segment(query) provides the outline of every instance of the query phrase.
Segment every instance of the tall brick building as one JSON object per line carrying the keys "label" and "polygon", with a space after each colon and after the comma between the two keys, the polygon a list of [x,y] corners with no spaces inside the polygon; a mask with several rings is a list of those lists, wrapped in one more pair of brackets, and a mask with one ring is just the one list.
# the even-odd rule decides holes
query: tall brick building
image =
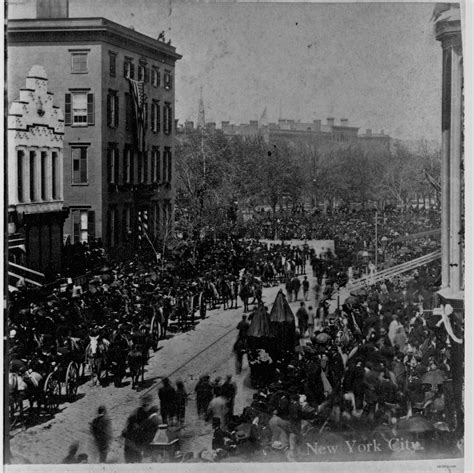
{"label": "tall brick building", "polygon": [[[133,247],[138,239],[139,218],[148,219],[148,232],[151,239],[159,236],[163,223],[171,216],[174,199],[174,83],[175,62],[182,58],[170,44],[152,38],[103,18],[68,18],[67,0],[38,1],[37,18],[12,20],[8,21],[8,83],[9,103],[16,98],[14,85],[24,76],[33,64],[41,64],[49,73],[49,88],[55,95],[57,105],[64,110],[65,127],[64,136],[64,162],[63,181],[65,206],[69,207],[70,214],[64,225],[64,237],[72,242],[82,242],[101,237],[109,249],[119,251]],[[140,127],[144,130],[143,150],[140,145]],[[135,81],[135,95],[129,79]],[[136,115],[138,108],[141,120]]]}

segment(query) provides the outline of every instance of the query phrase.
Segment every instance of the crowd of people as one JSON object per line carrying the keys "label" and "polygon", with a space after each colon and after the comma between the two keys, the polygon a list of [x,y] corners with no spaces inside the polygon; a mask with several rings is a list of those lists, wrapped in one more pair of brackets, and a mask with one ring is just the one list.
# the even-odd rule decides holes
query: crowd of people
{"label": "crowd of people", "polygon": [[[276,346],[261,344],[267,353],[258,360],[266,374],[257,385],[258,390],[252,402],[226,430],[227,443],[218,447],[217,460],[238,455],[258,461],[267,448],[272,459],[282,457],[289,461],[308,461],[309,445],[338,445],[342,456],[344,447],[348,456],[354,452],[346,446],[370,441],[375,443],[381,458],[428,458],[436,454],[461,456],[463,431],[462,382],[463,363],[462,346],[449,337],[437,311],[424,312],[422,295],[438,278],[439,265],[431,264],[427,269],[416,271],[403,280],[385,281],[368,288],[357,296],[350,296],[338,311],[330,315],[324,308],[324,294],[320,293],[322,310],[306,310],[306,301],[301,301],[296,316],[295,349],[283,352]],[[246,436],[246,449],[239,449],[238,433],[246,428],[238,424],[245,424],[251,427]],[[462,324],[453,319],[454,333],[462,339]],[[374,459],[366,449],[359,458]],[[242,327],[248,333],[248,323],[244,318]],[[215,427],[222,430],[222,419]]]}
{"label": "crowd of people", "polygon": [[224,308],[237,307],[237,298],[241,298],[244,304],[244,310],[248,310],[248,301],[261,295],[262,286],[275,284],[286,275],[303,269],[303,258],[309,257],[304,250],[277,245],[271,247],[257,242],[229,239],[208,239],[198,242],[193,249],[186,247],[175,261],[164,264],[153,260],[124,262],[103,267],[82,285],[76,283],[71,279],[63,284],[37,289],[23,288],[10,294],[8,323],[9,343],[9,355],[12,369],[21,373],[30,368],[44,379],[54,361],[65,367],[70,359],[84,359],[84,352],[90,336],[97,336],[110,342],[125,339],[132,342],[134,332],[143,331],[149,333],[152,320],[157,320],[159,329],[158,338],[166,337],[171,323],[175,331],[192,329],[199,320],[205,318],[207,311],[222,303]]}
{"label": "crowd of people", "polygon": [[[443,444],[454,448],[462,430],[462,405],[458,383],[462,375],[462,351],[448,336],[439,316],[426,317],[426,308],[432,312],[437,303],[431,296],[439,284],[439,263],[431,263],[408,274],[370,286],[345,300],[335,313],[329,313],[327,302],[337,288],[348,283],[350,267],[355,278],[362,274],[371,258],[361,261],[359,250],[371,246],[374,233],[373,213],[358,212],[351,214],[280,216],[279,238],[294,236],[336,240],[336,251],[318,255],[308,244],[298,247],[232,238],[209,238],[186,245],[168,262],[137,259],[108,266],[100,246],[94,248],[94,259],[105,267],[82,287],[71,282],[48,291],[23,288],[10,295],[8,327],[10,370],[21,372],[31,368],[45,377],[50,362],[64,359],[66,353],[93,334],[112,341],[119,336],[127,336],[142,326],[149,327],[153,316],[159,320],[161,338],[165,336],[172,320],[181,331],[191,327],[211,309],[222,303],[229,308],[241,297],[245,311],[249,311],[248,299],[260,300],[262,287],[283,283],[289,300],[302,300],[297,314],[294,350],[268,354],[260,360],[268,366],[266,382],[259,385],[253,401],[239,416],[234,414],[236,388],[230,376],[222,383],[204,375],[195,386],[198,415],[212,423],[214,434],[212,445],[213,461],[245,452],[246,458],[258,460],[262,454],[282,455],[289,461],[303,459],[307,442],[320,441],[329,433],[342,442],[357,437],[385,441],[402,433],[415,445],[414,449],[420,457]],[[166,378],[159,392],[160,411],[147,400],[129,419],[124,432],[126,461],[137,462],[149,453],[146,447],[162,422],[178,428],[184,424],[188,396],[184,384],[179,380],[174,387]],[[385,250],[395,264],[435,247],[431,238],[397,243],[398,237],[439,227],[439,214],[424,211],[400,214],[396,211],[383,214],[383,233],[395,243]],[[245,314],[238,326],[239,334],[234,348],[237,374],[241,372],[252,313],[248,320]],[[318,299],[311,301],[306,264],[313,268]],[[422,417],[428,421],[424,431],[411,429],[411,420]],[[101,459],[105,461],[109,444],[105,433]],[[462,325],[453,320],[454,332],[462,338]],[[99,425],[106,423],[106,411],[98,412]],[[293,234],[285,233],[284,226],[295,229]]]}

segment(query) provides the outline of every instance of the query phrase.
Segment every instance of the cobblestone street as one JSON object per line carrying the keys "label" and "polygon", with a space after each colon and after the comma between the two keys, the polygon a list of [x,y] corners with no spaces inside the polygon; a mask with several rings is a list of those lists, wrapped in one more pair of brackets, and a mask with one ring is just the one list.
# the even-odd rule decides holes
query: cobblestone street
{"label": "cobblestone street", "polygon": [[[233,374],[238,388],[234,411],[239,414],[251,401],[253,391],[249,386],[248,380],[249,370],[245,360],[241,375],[235,375],[234,361],[232,347],[237,334],[235,328],[243,313],[243,307],[239,299],[239,308],[225,311],[218,309],[208,312],[208,317],[195,326],[194,330],[178,334],[167,340],[160,341],[160,350],[151,356],[145,374],[145,383],[138,391],[132,390],[128,378],[125,379],[126,385],[120,388],[114,388],[113,383],[106,387],[91,386],[90,380],[79,387],[77,400],[71,403],[60,403],[59,411],[51,420],[24,430],[18,429],[13,430],[10,441],[12,454],[17,460],[21,457],[32,463],[60,463],[67,453],[69,445],[76,441],[80,443],[79,452],[88,454],[90,462],[96,462],[98,457],[92,444],[88,425],[95,415],[98,407],[103,404],[107,407],[113,424],[114,439],[108,458],[108,462],[123,462],[123,442],[120,436],[128,416],[139,404],[140,398],[150,392],[155,403],[159,403],[157,395],[160,380],[168,375],[173,383],[178,379],[182,379],[189,394],[189,401],[186,412],[186,424],[182,434],[181,450],[198,452],[211,446],[212,432],[211,425],[197,417],[194,388],[200,376],[204,374],[211,374],[211,378]],[[270,309],[277,292],[282,286],[263,289],[263,300]],[[294,313],[300,302],[295,302],[291,304]],[[309,299],[314,302],[314,293]],[[314,283],[310,276],[311,288]]]}

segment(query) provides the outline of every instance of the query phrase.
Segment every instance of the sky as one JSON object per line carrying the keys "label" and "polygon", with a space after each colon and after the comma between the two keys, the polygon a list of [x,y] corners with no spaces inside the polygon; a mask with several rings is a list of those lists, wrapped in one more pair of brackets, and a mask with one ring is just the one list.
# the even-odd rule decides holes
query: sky
{"label": "sky", "polygon": [[[197,120],[199,96],[202,87],[207,121],[241,123],[260,118],[265,107],[270,123],[285,118],[308,122],[319,119],[326,123],[326,117],[345,118],[362,132],[369,128],[376,132],[383,130],[392,137],[409,140],[426,139],[440,141],[441,87],[441,46],[434,36],[433,24],[430,20],[434,3],[323,3],[215,2],[190,0],[70,0],[70,17],[101,16],[156,38],[162,29],[183,58],[176,64],[176,117],[182,123],[186,120]],[[35,17],[35,0],[11,0],[9,18]]]}

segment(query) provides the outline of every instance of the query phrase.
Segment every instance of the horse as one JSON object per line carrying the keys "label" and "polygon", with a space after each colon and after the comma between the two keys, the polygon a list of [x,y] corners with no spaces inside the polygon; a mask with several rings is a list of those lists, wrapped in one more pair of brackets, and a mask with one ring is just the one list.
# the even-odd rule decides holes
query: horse
{"label": "horse", "polygon": [[140,381],[139,379],[141,374],[141,382],[144,383],[144,373],[146,361],[146,354],[144,354],[143,349],[137,345],[134,345],[130,351],[127,356],[127,361],[132,381],[132,389],[138,388]]}
{"label": "horse", "polygon": [[235,304],[235,309],[239,308],[238,307],[239,284],[237,280],[231,280],[229,284],[230,288],[230,300],[231,304],[230,309],[234,309],[234,302]]}
{"label": "horse", "polygon": [[89,366],[91,374],[91,381],[93,386],[97,384],[97,382],[101,383],[101,375],[103,370],[107,374],[106,362],[109,343],[103,339],[99,340],[99,335],[94,336],[89,336],[90,341],[86,348],[85,361]]}
{"label": "horse", "polygon": [[219,297],[219,295],[215,286],[211,281],[207,281],[204,287],[204,291],[205,299],[208,304],[208,310],[212,310],[212,309],[216,308]]}
{"label": "horse", "polygon": [[22,375],[15,372],[9,372],[9,397],[10,415],[13,424],[15,422],[14,415],[18,409],[20,422],[24,417],[24,411],[23,400],[28,399],[31,413],[33,409],[35,400],[39,411],[41,405],[43,390],[43,378],[39,373],[29,370]]}
{"label": "horse", "polygon": [[146,326],[142,325],[138,331],[134,331],[131,336],[131,348],[127,356],[127,361],[132,381],[132,389],[139,386],[139,379],[141,374],[141,382],[144,383],[144,376],[145,366],[148,360],[149,352],[152,345],[151,339],[146,332]]}
{"label": "horse", "polygon": [[228,282],[228,281],[223,278],[222,278],[219,284],[219,290],[221,297],[223,305],[223,310],[229,309],[232,307],[228,307],[229,299],[231,299],[231,288]]}
{"label": "horse", "polygon": [[113,377],[115,387],[120,387],[123,379],[126,373],[127,353],[129,345],[127,340],[121,335],[116,335],[113,340],[108,351],[107,362],[108,360],[109,369]]}
{"label": "horse", "polygon": [[244,282],[241,285],[239,295],[243,303],[244,307],[244,313],[249,311],[249,299],[252,294],[252,293],[251,289],[248,283]]}
{"label": "horse", "polygon": [[19,410],[19,417],[20,421],[23,420],[24,415],[23,406],[23,402],[26,396],[27,386],[22,376],[17,373],[11,372],[9,374],[9,400],[10,418],[13,425],[15,422],[14,416],[16,411]]}

